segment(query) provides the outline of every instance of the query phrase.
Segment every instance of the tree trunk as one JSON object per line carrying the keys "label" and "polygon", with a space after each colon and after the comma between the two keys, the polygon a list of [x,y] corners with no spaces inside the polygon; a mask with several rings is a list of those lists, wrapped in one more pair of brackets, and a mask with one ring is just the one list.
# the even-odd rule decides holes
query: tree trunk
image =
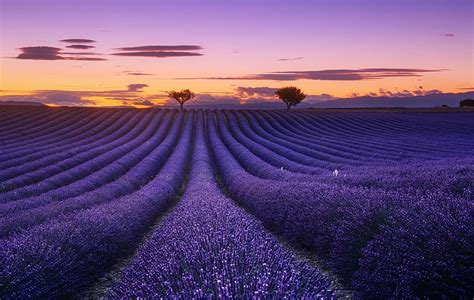
{"label": "tree trunk", "polygon": [[289,111],[291,107],[291,104],[287,104],[287,110]]}
{"label": "tree trunk", "polygon": [[180,110],[184,109],[183,108],[183,104],[185,103],[180,103]]}

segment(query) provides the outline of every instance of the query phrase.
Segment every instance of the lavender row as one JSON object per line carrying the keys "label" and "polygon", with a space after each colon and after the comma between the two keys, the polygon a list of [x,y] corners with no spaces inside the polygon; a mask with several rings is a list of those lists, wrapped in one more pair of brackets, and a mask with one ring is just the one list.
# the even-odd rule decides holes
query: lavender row
{"label": "lavender row", "polygon": [[[2,126],[2,141],[3,137],[15,132],[15,129],[23,130],[29,127],[33,128],[39,124],[47,118],[51,119],[51,115],[61,113],[67,110],[63,108],[55,109],[51,109],[42,109],[41,110],[35,109],[29,112],[26,116],[22,114],[22,118],[15,119],[11,122]],[[18,134],[18,130],[16,133]]]}
{"label": "lavender row", "polygon": [[[358,124],[352,121],[349,113],[346,114],[342,113],[333,115],[329,114],[322,114],[315,120],[314,116],[305,113],[297,114],[292,118],[275,112],[282,119],[299,129],[294,132],[299,135],[304,134],[310,139],[316,132],[319,138],[329,137],[329,141],[337,144],[338,141],[345,143],[349,146],[358,147],[362,147],[370,151],[370,149],[377,149],[377,152],[383,152],[391,155],[395,155],[402,151],[415,151],[419,152],[428,150],[425,146],[421,145],[401,143],[391,138],[381,138],[372,132],[377,129],[376,127],[372,130],[362,130],[358,128]],[[392,128],[392,134],[396,132]],[[303,121],[295,122],[300,119]]]}
{"label": "lavender row", "polygon": [[0,279],[0,298],[58,298],[71,297],[90,287],[100,278],[110,271],[115,265],[133,252],[149,227],[166,208],[179,189],[182,182],[191,141],[192,123],[187,121],[181,137],[175,149],[159,174],[139,191],[111,202],[99,205],[70,216],[66,219],[54,220],[34,227],[24,232],[0,241]]}
{"label": "lavender row", "polygon": [[62,137],[58,137],[55,141],[51,140],[36,145],[32,143],[33,144],[23,147],[13,147],[11,150],[7,151],[2,150],[3,154],[0,159],[2,159],[1,168],[6,169],[15,166],[19,166],[25,162],[29,162],[39,157],[43,158],[52,153],[60,153],[76,147],[79,145],[83,146],[93,140],[95,136],[106,130],[118,119],[121,114],[117,114],[117,115],[109,117],[103,114],[102,118],[98,118],[98,122],[90,122],[92,127],[88,127],[78,132],[74,132],[74,136],[68,139],[63,140]]}
{"label": "lavender row", "polygon": [[[321,167],[315,165],[309,166],[298,163],[291,160],[283,156],[276,153],[271,150],[261,145],[250,140],[245,138],[244,135],[234,136],[240,138],[238,141],[253,153],[262,159],[266,160],[268,162],[272,165],[277,168],[283,168],[293,172],[307,174],[316,174],[321,171]],[[227,125],[221,112],[217,111],[215,114],[217,121],[218,126],[223,136],[228,135],[226,136],[232,137],[232,134],[228,131],[228,127],[233,127]],[[283,147],[278,150],[285,151]]]}
{"label": "lavender row", "polygon": [[[331,269],[361,294],[370,295],[370,288],[377,288],[370,285],[370,279],[364,279],[370,272],[363,273],[364,269],[377,268],[382,262],[376,259],[370,260],[368,249],[377,239],[384,226],[395,222],[403,211],[412,211],[414,206],[420,206],[428,213],[434,204],[441,211],[445,203],[459,203],[450,207],[454,216],[461,216],[450,223],[450,235],[446,236],[443,231],[433,231],[430,236],[433,241],[445,241],[444,245],[461,245],[462,248],[445,246],[441,248],[447,256],[455,259],[445,261],[436,269],[422,268],[431,276],[418,278],[420,284],[425,285],[423,290],[411,289],[405,290],[406,295],[419,296],[447,297],[452,294],[469,295],[471,287],[469,278],[471,268],[468,262],[472,257],[462,256],[473,251],[469,251],[470,244],[466,238],[473,235],[473,226],[467,226],[472,220],[472,210],[467,209],[471,195],[469,191],[456,197],[442,192],[426,192],[421,198],[397,191],[384,191],[372,189],[348,187],[337,185],[318,183],[279,182],[259,179],[246,173],[232,156],[222,148],[210,147],[225,185],[231,196],[260,219],[270,229],[284,236],[287,240],[311,249],[327,262]],[[426,261],[420,259],[430,250],[414,243],[411,261],[397,260],[401,269],[411,263],[435,264],[436,257],[432,256]],[[417,282],[409,277],[403,277],[400,270],[396,281],[390,283],[386,282],[387,287],[397,287],[384,292],[384,296],[389,297],[398,295],[396,290]],[[456,280],[451,279],[450,275],[455,268],[459,270]],[[409,242],[401,238],[392,242],[402,245]],[[385,277],[380,276],[379,281],[395,279],[387,275],[392,273],[388,272]],[[429,231],[429,224],[418,224],[424,230]],[[408,222],[416,222],[416,214],[412,214]],[[443,291],[436,287],[445,282]],[[394,261],[386,261],[387,265],[394,265]],[[367,261],[367,265],[359,264],[359,261]],[[373,251],[379,255],[384,252]],[[393,225],[393,229],[401,229]]]}
{"label": "lavender row", "polygon": [[[79,194],[98,187],[117,178],[140,160],[141,157],[153,148],[153,145],[159,143],[164,136],[168,127],[160,126],[164,111],[154,118],[150,115],[142,120],[145,124],[149,123],[144,129],[140,126],[133,128],[131,132],[135,138],[120,146],[111,150],[92,160],[86,162],[66,171],[50,177],[38,183],[0,194],[0,203],[4,203],[22,199],[26,197],[48,197],[52,201],[55,199],[64,199],[64,197],[72,197]],[[169,126],[172,117],[170,112],[166,118]],[[154,144],[145,144],[150,138]],[[158,129],[161,135],[153,136]]]}
{"label": "lavender row", "polygon": [[370,159],[386,159],[392,157],[389,155],[378,151],[374,154],[374,148],[363,145],[357,145],[353,142],[349,143],[345,139],[333,138],[330,132],[325,131],[324,134],[319,135],[317,130],[313,130],[310,137],[304,136],[297,134],[302,132],[301,128],[297,127],[302,121],[289,125],[289,123],[284,123],[285,119],[281,120],[270,115],[265,117],[262,113],[244,112],[245,115],[251,119],[254,126],[261,126],[261,128],[274,137],[285,140],[295,145],[300,145],[311,149],[315,149],[334,155],[347,158]]}
{"label": "lavender row", "polygon": [[216,124],[210,121],[214,119],[214,113],[210,111],[207,111],[207,130],[209,138],[210,147],[216,152],[228,153],[238,161],[238,167],[241,167],[251,174],[260,178],[287,181],[308,181],[319,180],[319,177],[296,173],[293,173],[283,168],[276,168],[259,157],[254,154],[247,148],[233,139],[230,133],[225,126],[220,126],[218,131]]}
{"label": "lavender row", "polygon": [[9,151],[9,149],[22,150],[26,149],[30,147],[35,147],[68,139],[75,136],[80,130],[87,131],[88,128],[92,129],[91,123],[100,122],[104,121],[100,117],[104,115],[110,115],[113,111],[97,110],[87,114],[77,114],[61,122],[61,127],[57,128],[53,127],[49,127],[40,133],[36,133],[31,136],[25,136],[25,138],[19,141],[13,142],[13,140],[9,140],[6,147],[1,147],[0,151]]}
{"label": "lavender row", "polygon": [[274,149],[275,152],[285,156],[294,161],[300,163],[307,165],[312,165],[316,163],[326,168],[333,169],[338,166],[343,165],[356,165],[360,162],[351,156],[335,151],[313,147],[302,146],[279,138],[266,132],[250,116],[248,121],[242,114],[233,114],[237,120],[235,120],[230,112],[225,114],[228,116],[229,123],[233,123],[240,127],[245,135],[255,142],[263,145],[270,149]]}
{"label": "lavender row", "polygon": [[[312,141],[318,144],[325,140],[331,145],[336,148],[340,145],[344,145],[346,149],[359,149],[364,150],[361,156],[367,156],[371,158],[375,155],[381,154],[388,155],[395,159],[400,156],[400,152],[409,151],[425,151],[425,148],[420,149],[418,145],[405,145],[391,139],[380,139],[370,134],[370,132],[361,132],[357,130],[355,125],[351,126],[345,125],[349,119],[343,114],[336,120],[325,115],[321,116],[315,124],[313,118],[305,118],[305,114],[295,114],[294,118],[288,118],[288,116],[280,115],[278,117],[279,122],[289,127],[293,126],[295,129],[291,134],[298,138],[304,137],[310,141],[316,136],[317,140]],[[281,127],[279,124],[274,122],[273,125]],[[301,121],[296,122],[301,115]],[[353,152],[353,150],[345,150]]]}
{"label": "lavender row", "polygon": [[15,188],[36,182],[72,168],[90,159],[98,156],[126,142],[126,134],[132,130],[138,123],[143,114],[137,113],[132,118],[131,114],[126,114],[112,124],[104,123],[110,125],[102,130],[95,135],[89,138],[85,138],[83,143],[79,142],[65,145],[61,147],[56,147],[37,153],[32,161],[28,161],[32,157],[24,157],[27,161],[23,164],[18,160],[10,160],[16,165],[0,172],[0,180],[3,181],[1,185],[4,190],[9,186]]}
{"label": "lavender row", "polygon": [[[20,127],[15,130],[14,129],[12,134],[4,137],[2,139],[4,143],[8,142],[8,144],[25,141],[33,137],[37,137],[38,135],[42,135],[46,133],[50,133],[55,131],[62,127],[64,123],[68,123],[68,120],[80,120],[81,116],[84,117],[88,112],[84,110],[72,109],[71,110],[67,110],[63,113],[56,112],[57,115],[51,115],[41,120],[40,124],[33,124],[29,123],[29,126]],[[72,121],[71,124],[75,124]]]}
{"label": "lavender row", "polygon": [[[362,120],[369,120],[379,118],[378,122],[371,121],[371,126],[365,126],[363,130],[358,129],[360,125],[361,117],[355,118],[353,113],[342,113],[334,115],[325,115],[321,117],[323,124],[331,123],[334,128],[341,133],[346,129],[347,135],[353,135],[358,138],[362,138],[369,143],[385,143],[403,151],[410,151],[414,150],[425,151],[442,150],[443,153],[450,153],[457,151],[450,146],[449,141],[438,144],[433,144],[432,140],[436,140],[439,137],[455,137],[460,142],[459,135],[466,137],[460,130],[455,130],[445,131],[444,128],[449,126],[450,122],[444,122],[440,116],[435,128],[429,132],[419,132],[416,126],[412,126],[412,130],[408,132],[406,131],[401,132],[392,126],[384,128],[383,130],[377,129],[386,122],[386,114],[374,113],[367,114]],[[425,117],[425,114],[414,116],[410,116],[410,114],[403,114],[397,123],[401,124],[405,123],[410,124],[414,122],[419,118]],[[469,122],[470,116],[462,113],[457,116],[465,120],[463,122]],[[422,140],[422,144],[419,143],[420,137]],[[408,141],[413,139],[413,142]]]}
{"label": "lavender row", "polygon": [[185,114],[181,112],[177,114],[172,127],[164,140],[136,165],[123,175],[116,180],[106,184],[96,189],[73,198],[53,202],[47,201],[48,198],[35,199],[28,201],[16,201],[3,206],[1,212],[4,217],[0,219],[0,238],[4,238],[12,234],[23,230],[28,227],[44,222],[60,215],[62,219],[67,219],[69,214],[78,210],[87,208],[91,206],[110,201],[131,193],[139,189],[153,178],[163,166],[169,157],[178,139]]}
{"label": "lavender row", "polygon": [[[12,125],[12,123],[13,123],[28,117],[33,114],[40,114],[41,112],[42,111],[37,108],[33,107],[24,107],[20,109],[16,108],[18,107],[3,106],[0,110],[1,117],[0,120],[0,132],[4,131],[2,129]],[[1,133],[0,134],[1,137]]]}
{"label": "lavender row", "polygon": [[216,184],[204,135],[203,116],[199,111],[196,127],[196,133],[190,177],[184,195],[175,210],[168,215],[139,250],[133,260],[121,273],[118,280],[107,293],[107,297],[118,298],[208,298],[314,298],[332,296],[328,282],[315,268],[299,261],[287,250],[265,232],[262,225],[233,204],[231,200],[223,196]]}
{"label": "lavender row", "polygon": [[[74,139],[79,140],[82,135],[88,135],[93,134],[95,126],[98,126],[108,119],[113,113],[113,111],[100,110],[87,116],[83,116],[77,120],[72,120],[71,124],[64,123],[62,128],[56,130],[48,134],[42,135],[36,135],[18,143],[9,143],[6,147],[1,149],[2,152],[7,152],[11,149],[17,152],[24,152],[15,156],[17,157],[32,152],[48,145],[53,146],[56,144],[61,144],[70,143],[69,140]],[[24,150],[30,150],[28,152]]]}

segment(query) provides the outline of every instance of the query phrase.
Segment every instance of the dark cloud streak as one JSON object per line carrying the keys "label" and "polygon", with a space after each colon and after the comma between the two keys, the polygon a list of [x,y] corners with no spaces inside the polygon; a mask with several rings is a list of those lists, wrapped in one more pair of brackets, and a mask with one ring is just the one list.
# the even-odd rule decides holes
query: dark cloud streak
{"label": "dark cloud streak", "polygon": [[144,88],[149,86],[146,84],[130,84],[127,86],[128,90],[128,91],[133,92],[139,92]]}
{"label": "dark cloud streak", "polygon": [[60,56],[60,53],[61,49],[60,48],[44,46],[38,46],[34,47],[23,47],[18,49],[23,52],[15,58],[20,59],[44,60],[61,60],[65,59],[64,57]]}
{"label": "dark cloud streak", "polygon": [[64,40],[60,40],[60,42],[70,43],[75,44],[94,43],[96,42],[95,40],[87,39],[62,39]]}
{"label": "dark cloud streak", "polygon": [[[45,46],[35,46],[31,47],[23,47],[18,49],[22,52],[15,59],[30,60],[64,60],[87,61],[107,61],[103,58],[91,57],[79,57],[63,56],[64,54],[69,55],[66,53],[62,53],[60,48]],[[87,55],[85,54],[78,54],[81,55]],[[77,53],[72,55],[78,55]]]}
{"label": "dark cloud streak", "polygon": [[294,58],[283,58],[276,60],[281,62],[288,61],[295,61],[304,59],[304,57],[298,57]]}
{"label": "dark cloud streak", "polygon": [[119,56],[140,57],[150,57],[159,58],[178,57],[201,56],[204,54],[202,54],[193,52],[189,52],[167,51],[141,51],[139,52],[128,52],[112,53],[112,55]]}
{"label": "dark cloud streak", "polygon": [[93,46],[89,45],[73,44],[74,45],[69,45],[65,47],[67,48],[78,49],[85,50],[93,48],[96,48]]}
{"label": "dark cloud streak", "polygon": [[303,79],[310,80],[344,81],[350,81],[369,80],[396,77],[420,77],[427,73],[445,71],[441,69],[420,69],[398,68],[367,68],[365,69],[345,69],[329,70],[307,71],[293,71],[275,72],[258,74],[238,77],[218,77],[196,78],[177,78],[180,79],[198,79],[221,80],[262,80],[285,81],[291,81]]}
{"label": "dark cloud streak", "polygon": [[153,45],[151,46],[146,46],[128,47],[116,48],[116,50],[123,51],[191,51],[200,50],[204,49],[200,46],[196,45]]}

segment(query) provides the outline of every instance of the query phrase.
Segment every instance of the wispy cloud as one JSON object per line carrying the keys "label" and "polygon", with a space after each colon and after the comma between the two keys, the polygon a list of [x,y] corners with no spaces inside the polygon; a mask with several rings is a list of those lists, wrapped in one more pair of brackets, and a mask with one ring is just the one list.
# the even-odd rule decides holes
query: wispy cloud
{"label": "wispy cloud", "polygon": [[135,105],[150,106],[150,107],[155,105],[154,103],[148,100],[143,100],[145,101],[134,101],[133,104]]}
{"label": "wispy cloud", "polygon": [[166,51],[143,51],[139,52],[128,52],[112,53],[112,55],[119,56],[140,57],[150,57],[158,58],[179,57],[200,56],[204,55],[203,54],[191,52]]}
{"label": "wispy cloud", "polygon": [[64,40],[60,40],[60,42],[70,43],[75,44],[94,43],[97,41],[90,39],[62,39]]}
{"label": "wispy cloud", "polygon": [[148,76],[155,75],[155,74],[140,72],[125,71],[124,73],[128,75],[139,76]]}
{"label": "wispy cloud", "polygon": [[274,72],[235,77],[216,77],[194,78],[177,78],[180,79],[198,79],[231,80],[261,80],[284,81],[291,81],[303,79],[310,80],[344,81],[370,80],[397,77],[421,77],[423,74],[428,73],[444,71],[443,69],[422,69],[400,68],[368,68],[364,69],[344,69],[328,70],[306,71],[292,71]]}
{"label": "wispy cloud", "polygon": [[102,55],[104,54],[92,52],[62,52],[59,54],[64,55]]}
{"label": "wispy cloud", "polygon": [[69,45],[65,47],[67,48],[78,49],[85,50],[93,48],[95,48],[94,46],[88,45],[76,44],[72,44],[74,45]]}
{"label": "wispy cloud", "polygon": [[82,106],[93,105],[97,104],[94,101],[82,98],[80,95],[75,94],[64,91],[51,91],[47,92],[37,91],[30,95],[10,95],[0,96],[0,101],[26,102],[34,102],[46,104],[51,104],[65,106]]}
{"label": "wispy cloud", "polygon": [[125,47],[117,48],[115,49],[122,52],[111,53],[114,55],[119,56],[138,57],[164,58],[175,57],[185,57],[202,56],[203,54],[196,52],[192,52],[198,50],[202,50],[202,46],[192,45],[150,45],[146,46]]}
{"label": "wispy cloud", "polygon": [[294,58],[285,58],[277,59],[277,61],[282,61],[280,62],[289,61],[295,61],[304,59],[304,57],[298,57]]}
{"label": "wispy cloud", "polygon": [[277,90],[276,88],[264,87],[238,87],[237,86],[236,91],[239,96],[240,97],[244,98],[257,97],[275,97],[275,91]]}
{"label": "wispy cloud", "polygon": [[396,89],[395,91],[391,91],[383,88],[381,88],[376,92],[372,92],[364,94],[352,93],[348,98],[366,97],[364,96],[377,97],[401,98],[406,97],[423,96],[439,94],[444,93],[440,90],[436,89],[429,89],[427,90],[422,87],[424,86],[420,86],[414,90],[400,90]]}
{"label": "wispy cloud", "polygon": [[455,34],[453,33],[442,33],[441,36],[449,38],[454,38],[455,36]]}
{"label": "wispy cloud", "polygon": [[128,87],[128,91],[133,92],[139,92],[144,88],[149,86],[146,84],[130,84],[126,87]]}
{"label": "wispy cloud", "polygon": [[204,49],[200,46],[196,45],[150,45],[148,46],[143,46],[127,47],[117,48],[114,50],[123,51],[191,51],[200,50]]}

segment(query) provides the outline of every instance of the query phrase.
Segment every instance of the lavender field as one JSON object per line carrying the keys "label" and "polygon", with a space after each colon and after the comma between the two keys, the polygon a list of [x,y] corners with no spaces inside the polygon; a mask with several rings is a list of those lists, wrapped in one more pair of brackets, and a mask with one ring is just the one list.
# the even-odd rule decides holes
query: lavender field
{"label": "lavender field", "polygon": [[468,112],[369,110],[365,111],[195,110],[112,108],[64,108],[4,106],[0,110],[0,298],[65,298],[70,297],[218,298],[333,298],[352,297],[366,299],[451,298],[472,299],[474,294],[474,113]]}

